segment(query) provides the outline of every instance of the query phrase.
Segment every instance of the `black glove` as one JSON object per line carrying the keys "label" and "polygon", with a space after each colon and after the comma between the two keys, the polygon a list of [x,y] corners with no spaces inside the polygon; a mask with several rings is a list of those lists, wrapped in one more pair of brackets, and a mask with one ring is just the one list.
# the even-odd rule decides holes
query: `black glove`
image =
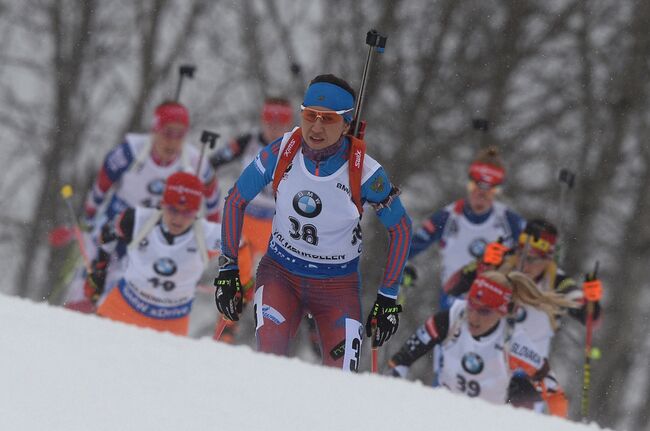
{"label": "black glove", "polygon": [[216,288],[215,295],[215,300],[217,308],[227,320],[235,321],[239,321],[239,315],[242,311],[242,288],[239,273],[239,269],[236,268],[232,269],[224,269],[220,270],[218,275],[213,282]]}
{"label": "black glove", "polygon": [[92,261],[91,266],[91,273],[87,275],[86,281],[84,285],[84,292],[86,297],[95,304],[103,292],[104,292],[108,266],[108,260],[102,259],[101,258]]}
{"label": "black glove", "polygon": [[409,264],[404,267],[402,279],[401,286],[406,288],[410,287],[414,287],[416,282],[418,278],[417,272],[415,267]]}
{"label": "black glove", "polygon": [[514,374],[510,380],[507,392],[508,394],[508,403],[517,407],[521,407],[531,409],[533,408],[535,403],[542,401],[542,397],[528,377],[524,375]]}
{"label": "black glove", "polygon": [[[399,323],[399,314],[402,310],[402,306],[397,304],[395,299],[378,294],[375,302],[368,316],[366,324],[366,333],[368,337],[372,337],[372,346],[377,347],[382,346],[384,342],[388,340],[397,330]],[[375,330],[373,335],[373,326]]]}

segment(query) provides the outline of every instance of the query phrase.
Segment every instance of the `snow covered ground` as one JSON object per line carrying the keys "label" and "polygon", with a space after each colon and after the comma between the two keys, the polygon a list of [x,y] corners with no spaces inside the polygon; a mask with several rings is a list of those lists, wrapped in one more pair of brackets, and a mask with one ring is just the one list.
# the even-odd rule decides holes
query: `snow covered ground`
{"label": "snow covered ground", "polygon": [[598,426],[577,424],[505,406],[499,407],[409,382],[367,374],[355,375],[289,359],[254,353],[247,347],[234,347],[214,342],[207,338],[198,340],[154,332],[0,294],[0,430],[22,431],[125,430],[329,430],[363,430],[544,431],[597,430]]}

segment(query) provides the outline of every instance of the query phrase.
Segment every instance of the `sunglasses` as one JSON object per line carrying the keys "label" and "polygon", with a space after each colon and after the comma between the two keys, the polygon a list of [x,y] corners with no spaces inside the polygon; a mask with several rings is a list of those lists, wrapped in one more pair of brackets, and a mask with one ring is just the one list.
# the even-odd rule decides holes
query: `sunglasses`
{"label": "sunglasses", "polygon": [[321,122],[325,125],[329,125],[334,124],[338,122],[342,119],[342,114],[344,114],[353,111],[353,108],[345,110],[335,111],[321,111],[306,107],[301,104],[301,116],[303,120],[310,122],[316,122],[316,120],[320,118]]}
{"label": "sunglasses", "polygon": [[181,139],[186,135],[187,131],[186,129],[167,128],[163,128],[160,132],[162,136],[163,136],[168,139]]}

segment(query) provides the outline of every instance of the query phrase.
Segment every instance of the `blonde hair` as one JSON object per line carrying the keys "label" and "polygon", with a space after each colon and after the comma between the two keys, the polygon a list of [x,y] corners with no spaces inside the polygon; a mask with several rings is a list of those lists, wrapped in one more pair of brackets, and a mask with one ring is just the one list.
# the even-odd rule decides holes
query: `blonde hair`
{"label": "blonde hair", "polygon": [[497,147],[493,146],[489,146],[489,147],[481,149],[473,159],[472,163],[482,163],[497,167],[505,170],[505,166],[503,160],[499,154]]}
{"label": "blonde hair", "polygon": [[558,328],[557,316],[563,313],[565,308],[577,308],[578,306],[575,302],[565,299],[562,295],[555,292],[544,292],[537,288],[534,282],[530,277],[523,273],[518,271],[511,271],[504,273],[497,271],[489,271],[482,274],[482,276],[502,285],[509,287],[512,291],[512,300],[515,305],[529,305],[541,310],[547,314],[554,330]]}

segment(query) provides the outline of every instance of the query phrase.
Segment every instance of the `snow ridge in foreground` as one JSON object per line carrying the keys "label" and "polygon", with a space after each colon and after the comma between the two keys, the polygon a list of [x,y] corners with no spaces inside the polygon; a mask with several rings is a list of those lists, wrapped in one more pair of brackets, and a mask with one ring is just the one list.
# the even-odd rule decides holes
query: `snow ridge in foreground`
{"label": "snow ridge in foreground", "polygon": [[354,375],[289,359],[256,353],[245,347],[233,347],[205,339],[197,340],[158,333],[0,294],[0,430],[157,430],[279,430],[352,430],[559,431],[598,430],[599,426],[578,424],[506,406],[496,406],[405,381],[367,374]]}

